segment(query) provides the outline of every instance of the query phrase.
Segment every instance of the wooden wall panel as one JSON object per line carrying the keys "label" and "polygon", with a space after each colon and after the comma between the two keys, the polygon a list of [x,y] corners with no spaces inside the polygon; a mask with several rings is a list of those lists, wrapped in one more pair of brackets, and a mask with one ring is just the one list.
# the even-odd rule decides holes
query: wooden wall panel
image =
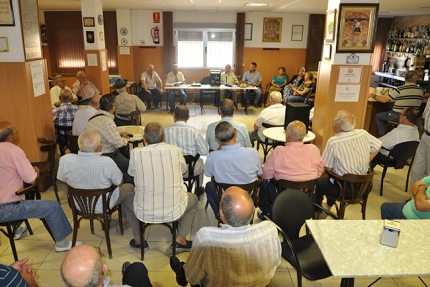
{"label": "wooden wall panel", "polygon": [[243,67],[242,62],[243,64],[244,50],[244,45],[245,23],[245,13],[237,13],[236,32],[236,36],[235,57],[235,74],[243,74]]}
{"label": "wooden wall panel", "polygon": [[133,47],[128,47],[130,50],[130,54],[126,55],[120,53],[119,51],[121,47],[118,46],[117,48],[118,68],[119,76],[120,74],[123,79],[127,79],[129,81],[134,81],[136,80],[134,74],[134,51]]}
{"label": "wooden wall panel", "polygon": [[324,39],[325,15],[317,14],[309,14],[309,23],[313,24],[308,26],[308,34],[306,54],[306,64],[305,66],[306,70],[315,71],[319,70],[318,69],[319,62],[322,58],[322,54]]}
{"label": "wooden wall panel", "polygon": [[160,47],[134,46],[133,49],[134,58],[133,56],[134,66],[134,81],[139,82],[141,74],[145,71],[148,64],[154,65],[154,70],[159,74],[164,84],[165,80],[164,70],[164,62],[163,58],[164,52],[164,48]]}
{"label": "wooden wall panel", "polygon": [[[107,50],[106,49],[102,50],[84,50],[85,62],[85,67],[86,65],[85,71],[87,78],[90,81],[99,89],[101,94],[105,94],[110,93],[109,78],[109,69],[103,70],[101,65],[102,61],[101,53],[104,51],[107,57]],[[88,57],[87,54],[96,54],[98,61],[98,66],[89,66],[87,61]]]}
{"label": "wooden wall panel", "polygon": [[45,137],[54,138],[54,129],[51,108],[47,75],[46,62],[43,60],[45,79],[45,94],[37,97],[34,97],[30,67],[31,62],[17,63],[0,63],[0,77],[3,81],[3,87],[1,97],[3,109],[1,113],[0,120],[6,120],[11,122],[17,129],[20,135],[20,141],[19,145],[24,151],[30,161],[40,161],[45,159],[47,155],[41,153],[39,149],[40,145],[37,142],[37,137]]}

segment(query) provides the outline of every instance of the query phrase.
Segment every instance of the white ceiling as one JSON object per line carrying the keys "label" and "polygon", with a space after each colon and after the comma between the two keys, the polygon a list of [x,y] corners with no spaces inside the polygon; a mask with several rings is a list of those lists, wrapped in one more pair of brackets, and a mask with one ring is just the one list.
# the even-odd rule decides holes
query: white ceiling
{"label": "white ceiling", "polygon": [[[325,14],[328,0],[102,0],[104,10],[127,9],[138,9],[168,11],[213,11],[260,12],[283,13],[296,13]],[[379,0],[380,6],[379,11],[379,15],[383,17],[388,17],[423,14],[430,14],[430,0]],[[80,0],[38,0],[40,10],[80,10]],[[266,3],[270,6],[262,7],[245,7],[246,3]],[[357,0],[357,3],[362,3],[367,1]]]}

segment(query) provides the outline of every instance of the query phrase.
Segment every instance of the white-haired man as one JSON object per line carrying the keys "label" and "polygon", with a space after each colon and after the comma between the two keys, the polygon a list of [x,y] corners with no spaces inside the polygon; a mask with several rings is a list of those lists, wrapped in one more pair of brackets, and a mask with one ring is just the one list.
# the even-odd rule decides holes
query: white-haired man
{"label": "white-haired man", "polygon": [[54,87],[50,88],[50,93],[52,108],[55,108],[60,106],[61,102],[59,98],[61,91],[65,89],[71,91],[73,100],[77,100],[76,96],[69,87],[65,85],[66,81],[62,75],[58,75],[54,77],[53,81]]}
{"label": "white-haired man", "polygon": [[154,71],[154,66],[151,64],[149,64],[146,71],[141,74],[141,85],[144,91],[143,99],[141,97],[142,102],[146,100],[148,110],[151,106],[151,96],[154,96],[153,103],[153,107],[158,109],[160,103],[163,92],[162,87],[162,83],[161,79],[156,71]]}
{"label": "white-haired man", "polygon": [[[170,108],[170,112],[173,113],[175,108],[174,101],[174,97],[175,95],[179,95],[180,99],[180,105],[186,105],[186,100],[187,96],[184,91],[183,89],[175,89],[173,90],[169,90],[168,93],[168,99]],[[167,77],[166,84],[173,84],[179,82],[183,83],[185,80],[183,73],[179,71],[178,65],[173,63],[172,67],[172,71],[168,73]]]}
{"label": "white-haired man", "polygon": [[83,71],[79,71],[77,74],[77,80],[73,85],[73,93],[75,93],[79,100],[79,103],[87,105],[90,99],[91,98],[95,95],[100,94],[100,92],[95,86],[93,83],[87,80],[86,73]]}

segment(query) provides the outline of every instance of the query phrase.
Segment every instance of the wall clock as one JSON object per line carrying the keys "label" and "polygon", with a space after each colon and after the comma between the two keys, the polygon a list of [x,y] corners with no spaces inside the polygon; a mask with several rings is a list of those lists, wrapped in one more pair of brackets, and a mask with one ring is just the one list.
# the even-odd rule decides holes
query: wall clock
{"label": "wall clock", "polygon": [[124,27],[120,29],[120,34],[125,36],[126,34],[127,36],[128,30]]}

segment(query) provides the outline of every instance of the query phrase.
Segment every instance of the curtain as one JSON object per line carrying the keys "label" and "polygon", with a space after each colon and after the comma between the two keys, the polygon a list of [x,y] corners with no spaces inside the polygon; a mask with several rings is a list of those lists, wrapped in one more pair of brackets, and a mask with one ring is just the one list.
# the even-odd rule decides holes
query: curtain
{"label": "curtain", "polygon": [[378,18],[377,28],[375,34],[374,41],[374,49],[373,53],[371,57],[372,73],[377,71],[381,71],[381,67],[385,57],[386,46],[388,37],[389,30],[393,22],[394,18]]}

